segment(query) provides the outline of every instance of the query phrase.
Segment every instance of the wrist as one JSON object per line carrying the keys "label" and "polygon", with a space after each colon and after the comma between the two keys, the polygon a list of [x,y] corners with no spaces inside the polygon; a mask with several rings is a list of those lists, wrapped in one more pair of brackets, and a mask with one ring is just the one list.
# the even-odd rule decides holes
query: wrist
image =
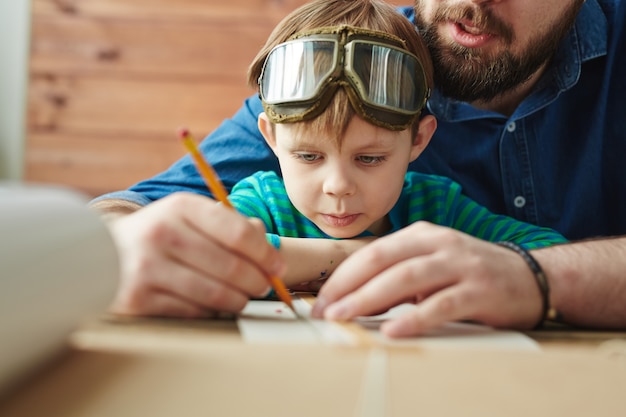
{"label": "wrist", "polygon": [[550,304],[550,287],[548,279],[543,269],[537,260],[523,247],[513,242],[505,241],[497,242],[497,244],[515,252],[523,259],[531,271],[540,292],[542,304],[542,309],[541,316],[534,328],[541,328],[546,321],[560,321],[561,315],[559,311]]}

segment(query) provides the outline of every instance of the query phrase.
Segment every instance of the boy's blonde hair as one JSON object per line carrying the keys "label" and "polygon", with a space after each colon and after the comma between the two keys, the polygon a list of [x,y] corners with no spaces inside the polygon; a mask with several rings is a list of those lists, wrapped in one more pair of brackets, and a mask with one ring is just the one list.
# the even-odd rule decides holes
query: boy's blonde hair
{"label": "boy's blonde hair", "polygon": [[[397,12],[393,6],[381,0],[315,0],[300,7],[284,18],[275,28],[262,48],[254,59],[248,70],[248,84],[258,90],[258,80],[266,58],[271,50],[276,46],[287,41],[293,34],[322,27],[348,25],[393,34],[404,41],[407,50],[417,56],[423,66],[428,87],[433,89],[433,67],[429,52],[421,37],[417,32],[415,26],[404,16]],[[304,129],[313,134],[341,138],[355,113],[344,90],[339,89],[325,111],[319,116],[313,119],[295,123],[296,129]],[[415,120],[412,128],[413,137],[417,132],[419,120]]]}

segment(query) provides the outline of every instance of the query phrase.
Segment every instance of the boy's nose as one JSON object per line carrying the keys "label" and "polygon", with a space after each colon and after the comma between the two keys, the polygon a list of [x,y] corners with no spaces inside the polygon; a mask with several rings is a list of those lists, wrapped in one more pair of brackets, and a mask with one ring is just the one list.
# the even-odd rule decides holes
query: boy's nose
{"label": "boy's nose", "polygon": [[350,195],[354,194],[356,188],[355,183],[351,178],[350,174],[341,169],[331,169],[326,174],[326,176],[323,181],[323,192],[328,195],[341,196]]}

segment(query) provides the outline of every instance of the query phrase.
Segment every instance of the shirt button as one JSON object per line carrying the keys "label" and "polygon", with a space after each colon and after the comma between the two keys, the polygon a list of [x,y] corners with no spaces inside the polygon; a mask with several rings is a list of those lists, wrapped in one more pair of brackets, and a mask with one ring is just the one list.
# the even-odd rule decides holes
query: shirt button
{"label": "shirt button", "polygon": [[516,129],[516,123],[514,122],[510,122],[507,126],[506,128],[508,132],[514,132]]}
{"label": "shirt button", "polygon": [[520,208],[524,207],[526,203],[526,201],[524,197],[522,196],[517,196],[516,198],[515,196],[514,203],[515,207]]}

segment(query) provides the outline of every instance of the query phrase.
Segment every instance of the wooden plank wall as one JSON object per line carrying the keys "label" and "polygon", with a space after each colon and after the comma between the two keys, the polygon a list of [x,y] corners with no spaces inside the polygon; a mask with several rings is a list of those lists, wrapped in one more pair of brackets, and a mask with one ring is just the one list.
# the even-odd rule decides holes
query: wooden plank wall
{"label": "wooden plank wall", "polygon": [[[232,115],[253,91],[245,83],[247,66],[279,20],[307,0],[32,0],[32,18],[25,174],[26,181],[62,184],[78,189],[92,196],[124,188],[165,169],[185,153],[176,138],[176,128],[182,125],[188,126],[199,139],[214,130],[223,119]],[[411,1],[394,0],[389,3],[411,5]]]}

